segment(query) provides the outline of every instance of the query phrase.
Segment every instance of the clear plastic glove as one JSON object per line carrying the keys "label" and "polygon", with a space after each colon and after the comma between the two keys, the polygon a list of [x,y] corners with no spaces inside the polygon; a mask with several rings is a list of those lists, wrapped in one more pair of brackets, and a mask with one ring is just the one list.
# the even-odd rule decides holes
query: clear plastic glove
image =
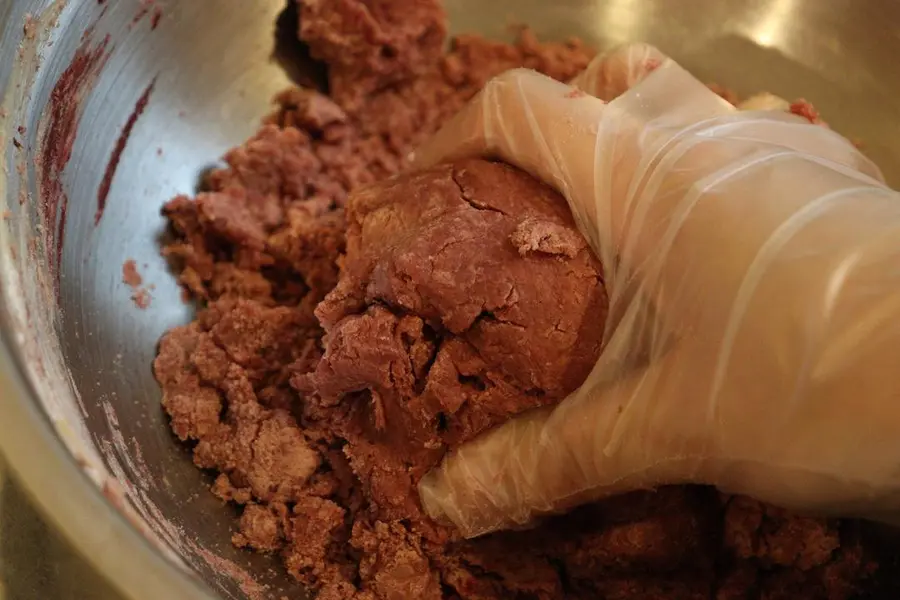
{"label": "clear plastic glove", "polygon": [[631,46],[598,59],[571,87],[526,70],[512,71],[492,81],[477,99],[414,157],[419,166],[472,154],[498,157],[552,184],[566,196],[581,230],[603,262],[611,306],[603,355],[583,387],[555,408],[531,412],[486,434],[452,454],[420,483],[421,499],[430,516],[455,523],[466,537],[527,524],[536,517],[617,493],[676,483],[707,484],[789,508],[824,514],[888,517],[900,504],[900,196],[885,185],[877,168],[840,135],[779,111],[740,112],[652,47]]}

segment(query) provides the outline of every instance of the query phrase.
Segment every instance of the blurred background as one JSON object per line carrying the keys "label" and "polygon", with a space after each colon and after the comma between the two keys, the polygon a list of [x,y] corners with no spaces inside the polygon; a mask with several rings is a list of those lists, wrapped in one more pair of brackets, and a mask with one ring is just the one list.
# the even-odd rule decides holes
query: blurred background
{"label": "blurred background", "polygon": [[[26,494],[7,471],[0,456],[0,600],[122,600],[120,596],[77,555],[58,533],[46,525],[42,518],[32,507]],[[60,498],[59,502],[65,502],[65,498]]]}

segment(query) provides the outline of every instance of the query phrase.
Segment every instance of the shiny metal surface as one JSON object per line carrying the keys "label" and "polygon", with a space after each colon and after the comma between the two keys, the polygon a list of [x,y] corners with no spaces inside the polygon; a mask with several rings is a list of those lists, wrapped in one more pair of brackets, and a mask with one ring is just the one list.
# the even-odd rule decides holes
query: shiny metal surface
{"label": "shiny metal surface", "polygon": [[[300,77],[294,44],[276,44],[275,25],[285,0],[168,0],[156,27],[140,0],[94,1],[6,0],[0,4],[0,101],[7,114],[0,114],[0,212],[9,211],[0,226],[0,447],[48,517],[110,582],[130,599],[205,598],[208,589],[226,598],[243,598],[255,590],[266,597],[302,597],[301,590],[283,576],[277,560],[238,552],[229,547],[234,514],[205,491],[210,479],[196,470],[168,432],[150,367],[158,338],[165,330],[188,320],[191,314],[159,254],[158,238],[165,229],[159,206],[173,195],[193,191],[198,174],[226,150],[252,133],[274,93]],[[654,42],[700,76],[748,94],[760,90],[813,100],[833,127],[859,140],[897,186],[900,182],[900,79],[891,74],[900,51],[900,4],[886,0],[697,0],[683,3],[663,0],[446,0],[454,29],[507,38],[510,25],[529,23],[544,37],[580,36],[601,48],[631,40]],[[52,90],[83,42],[94,48],[109,34],[109,58],[82,98],[78,135],[61,180],[68,197],[58,303],[50,292],[54,237],[59,212],[43,224],[39,209],[42,143]],[[107,469],[123,485],[137,513],[184,560],[187,572],[171,564],[97,490]],[[142,94],[155,79],[155,87],[123,150],[101,221],[95,226],[99,191],[116,145]],[[154,285],[150,307],[140,311],[130,299],[132,290],[122,283],[122,263],[134,258],[147,285]],[[66,449],[73,449],[82,463],[100,462],[86,476]],[[29,253],[29,239],[42,241]]]}
{"label": "shiny metal surface", "polygon": [[9,477],[0,459],[0,600],[39,599],[68,600],[123,600],[121,596],[95,571],[87,563],[57,531],[47,523],[37,511],[16,481]]}

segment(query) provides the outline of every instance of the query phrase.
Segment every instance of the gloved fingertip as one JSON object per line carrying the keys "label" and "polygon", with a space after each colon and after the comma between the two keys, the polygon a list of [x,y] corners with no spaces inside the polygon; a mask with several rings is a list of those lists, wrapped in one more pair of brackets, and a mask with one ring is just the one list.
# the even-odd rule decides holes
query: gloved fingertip
{"label": "gloved fingertip", "polygon": [[472,499],[464,500],[458,496],[442,465],[429,472],[419,481],[418,490],[421,504],[427,516],[438,524],[454,527],[464,539],[472,539],[483,536],[504,528],[504,522],[478,503],[472,503]]}
{"label": "gloved fingertip", "polygon": [[435,144],[434,140],[430,140],[407,154],[407,163],[409,168],[413,170],[421,170],[429,168],[435,165],[440,159],[434,155],[439,154],[434,149]]}
{"label": "gloved fingertip", "polygon": [[441,493],[442,485],[441,469],[437,468],[426,474],[420,481],[418,485],[418,490],[422,506],[429,518],[439,522],[445,522],[450,521],[444,508],[446,493]]}

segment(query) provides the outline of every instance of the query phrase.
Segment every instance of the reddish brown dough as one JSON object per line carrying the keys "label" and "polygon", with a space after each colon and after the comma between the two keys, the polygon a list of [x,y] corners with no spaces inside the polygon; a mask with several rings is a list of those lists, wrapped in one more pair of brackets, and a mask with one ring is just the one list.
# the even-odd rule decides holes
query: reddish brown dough
{"label": "reddish brown dough", "polygon": [[138,270],[136,261],[132,259],[128,259],[123,263],[122,270],[122,282],[134,289],[138,288],[143,284],[143,279]]}
{"label": "reddish brown dough", "polygon": [[193,444],[196,465],[219,472],[212,491],[223,500],[244,507],[233,538],[236,546],[280,555],[288,571],[325,600],[556,598],[741,598],[846,599],[866,585],[875,565],[851,523],[799,518],[743,498],[724,498],[710,488],[676,487],[632,494],[586,507],[532,530],[465,542],[423,517],[413,488],[417,479],[451,447],[529,407],[558,401],[581,381],[598,353],[605,303],[599,272],[560,199],[543,186],[508,167],[475,161],[386,181],[404,168],[407,155],[495,75],[511,67],[531,67],[565,81],[585,67],[593,54],[580,43],[542,44],[527,30],[513,46],[469,36],[456,39],[443,56],[443,14],[433,0],[303,0],[301,32],[318,56],[329,62],[333,99],[309,90],[287,90],[257,135],[225,156],[227,167],[208,174],[203,194],[173,199],[165,208],[174,236],[164,250],[200,310],[194,323],[168,333],[154,365],[174,433]]}
{"label": "reddish brown dough", "polygon": [[577,231],[565,201],[557,193],[522,172],[499,163],[474,159],[396,178],[355,192],[346,208],[347,252],[338,286],[315,311],[325,330],[325,355],[312,375],[296,378],[298,389],[315,394],[317,414],[336,414],[330,425],[349,443],[344,449],[381,519],[420,519],[415,484],[445,453],[492,426],[526,410],[562,400],[585,380],[600,354],[608,304],[599,263]]}
{"label": "reddish brown dough", "polygon": [[447,30],[447,20],[442,3],[438,0],[296,0],[300,7],[300,38],[308,44],[314,57],[328,63],[330,91],[332,97],[349,110],[356,110],[371,93],[429,70],[440,59]]}

